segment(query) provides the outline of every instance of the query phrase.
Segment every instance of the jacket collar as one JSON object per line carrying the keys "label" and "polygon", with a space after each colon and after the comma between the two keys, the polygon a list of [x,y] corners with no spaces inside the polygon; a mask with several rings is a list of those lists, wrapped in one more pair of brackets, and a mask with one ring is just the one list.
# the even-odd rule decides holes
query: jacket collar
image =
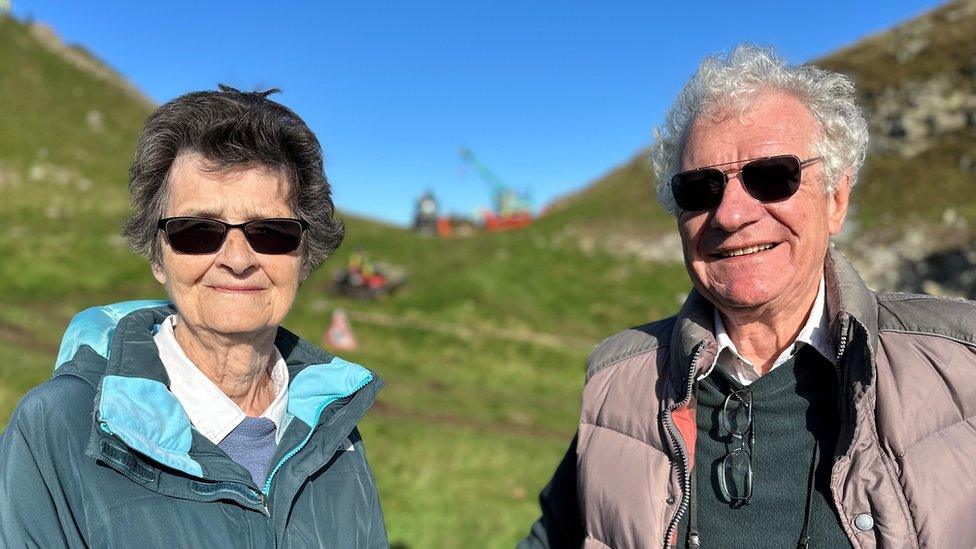
{"label": "jacket collar", "polygon": [[695,289],[693,288],[678,314],[672,331],[671,342],[671,364],[678,367],[669,368],[671,393],[670,397],[679,402],[686,398],[689,384],[689,376],[693,379],[700,375],[714,360],[717,344],[713,334],[713,322],[714,306]]}
{"label": "jacket collar", "polygon": [[[825,259],[826,305],[830,321],[830,331],[837,345],[838,356],[844,367],[844,385],[855,387],[855,395],[869,387],[874,376],[874,358],[878,343],[878,323],[877,300],[873,293],[863,282],[851,263],[838,251],[831,247]],[[682,401],[686,396],[689,375],[700,376],[714,360],[717,346],[713,333],[714,306],[693,288],[676,318],[671,337],[671,367],[668,372],[671,392],[669,403]]]}
{"label": "jacket collar", "polygon": [[875,360],[879,341],[878,318],[878,303],[875,294],[864,283],[850,262],[839,251],[830,248],[825,264],[828,310],[831,314],[831,331],[836,339],[843,387],[852,389],[856,398],[873,386],[876,370]]}
{"label": "jacket collar", "polygon": [[825,266],[827,289],[828,310],[832,312],[833,322],[831,327],[835,334],[842,326],[842,320],[846,317],[859,323],[864,329],[868,337],[866,342],[873,352],[877,350],[878,338],[878,304],[874,293],[866,286],[853,266],[843,254],[832,247],[826,259]]}
{"label": "jacket collar", "polygon": [[[95,399],[95,422],[88,453],[98,452],[105,434],[114,435],[132,449],[158,462],[197,477],[204,476],[204,467],[190,452],[193,440],[190,422],[180,404],[168,389],[169,379],[159,358],[153,336],[160,323],[176,311],[170,304],[140,301],[91,308],[75,316],[63,338],[58,367],[65,357],[91,350],[106,360],[105,369],[98,386]],[[280,326],[274,343],[288,365],[290,380],[288,413],[313,429],[322,409],[330,403],[353,394],[371,383],[378,389],[382,382],[369,370],[322,351]]]}

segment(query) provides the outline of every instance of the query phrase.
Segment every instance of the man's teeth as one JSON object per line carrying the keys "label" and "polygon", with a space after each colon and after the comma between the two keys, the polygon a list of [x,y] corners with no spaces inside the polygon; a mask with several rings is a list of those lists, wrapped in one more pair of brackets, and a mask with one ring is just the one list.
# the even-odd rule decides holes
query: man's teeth
{"label": "man's teeth", "polygon": [[724,251],[719,254],[723,257],[729,257],[746,255],[751,254],[774,247],[774,244],[763,244],[739,249]]}

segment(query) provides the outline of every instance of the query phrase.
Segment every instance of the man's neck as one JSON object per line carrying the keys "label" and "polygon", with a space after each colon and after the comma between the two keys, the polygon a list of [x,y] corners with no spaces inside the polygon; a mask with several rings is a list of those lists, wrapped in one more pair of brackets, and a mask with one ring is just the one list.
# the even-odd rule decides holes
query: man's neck
{"label": "man's neck", "polygon": [[820,287],[820,276],[813,281],[808,289],[790,303],[770,304],[761,308],[743,309],[719,310],[726,331],[740,356],[753,365],[759,375],[764,375],[769,372],[782,352],[793,344],[808,319],[817,297]]}

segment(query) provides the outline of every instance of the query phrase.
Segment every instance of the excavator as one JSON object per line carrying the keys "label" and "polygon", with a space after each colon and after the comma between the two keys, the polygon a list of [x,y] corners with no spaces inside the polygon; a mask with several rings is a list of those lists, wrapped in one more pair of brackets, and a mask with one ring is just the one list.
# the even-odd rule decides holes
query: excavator
{"label": "excavator", "polygon": [[482,210],[480,214],[484,229],[490,232],[494,232],[522,228],[531,224],[533,218],[532,213],[532,201],[528,192],[517,192],[507,185],[476,157],[472,151],[462,147],[460,151],[460,156],[463,162],[474,171],[489,185],[492,198],[493,210]]}
{"label": "excavator", "polygon": [[440,215],[439,205],[431,190],[426,192],[416,201],[413,227],[415,231],[428,236],[436,235],[442,238],[457,236],[470,236],[481,230],[492,232],[523,228],[531,224],[533,219],[531,198],[528,192],[517,192],[507,185],[476,157],[469,149],[462,147],[460,151],[460,157],[464,164],[476,173],[489,187],[492,200],[492,209],[482,209],[478,211],[479,223],[470,217],[455,215]]}

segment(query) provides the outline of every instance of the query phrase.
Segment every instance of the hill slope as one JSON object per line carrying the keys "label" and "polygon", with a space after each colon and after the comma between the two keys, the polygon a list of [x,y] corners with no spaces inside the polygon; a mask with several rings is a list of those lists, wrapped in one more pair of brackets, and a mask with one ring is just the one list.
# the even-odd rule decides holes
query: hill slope
{"label": "hill slope", "polygon": [[[535,494],[547,479],[572,434],[582,380],[582,361],[594,342],[618,329],[671,313],[689,288],[670,220],[655,206],[645,152],[587,189],[552,206],[547,216],[525,231],[455,240],[431,240],[373,221],[347,217],[347,244],[303,285],[287,326],[317,342],[335,307],[348,310],[362,349],[346,356],[376,370],[388,384],[363,426],[393,543],[423,547],[511,546],[537,514]],[[163,297],[143,260],[130,253],[116,234],[126,209],[126,170],[141,123],[151,106],[94,57],[77,48],[55,47],[30,26],[0,15],[0,102],[10,114],[0,118],[0,203],[4,215],[0,241],[0,426],[24,391],[48,378],[61,331],[73,313],[89,305],[134,298]],[[857,197],[861,230],[901,238],[903,219],[914,217],[929,225],[958,230],[959,220],[976,220],[961,159],[972,148],[971,126],[950,127],[932,133],[922,148],[890,146],[873,154]],[[377,258],[403,266],[410,272],[410,285],[382,303],[362,303],[329,295],[330,269],[343,263],[357,244]],[[883,34],[821,61],[854,74],[888,58],[869,55],[886,43]],[[968,2],[936,11],[935,25],[968,25]],[[956,194],[925,193],[918,170]],[[865,84],[868,109],[884,94]],[[948,226],[943,221],[950,203],[957,213]],[[964,73],[972,65],[949,64]]]}
{"label": "hill slope", "polygon": [[[959,0],[843,49],[813,63],[853,77],[870,125],[872,147],[853,195],[847,234],[837,244],[848,253],[874,286],[890,290],[943,292],[976,298],[976,259],[968,259],[976,220],[976,0]],[[582,191],[555,202],[542,224],[576,239],[582,249],[592,248],[595,242],[605,250],[653,260],[681,258],[673,223],[654,203],[654,177],[645,150],[638,155]]]}
{"label": "hill slope", "polygon": [[[379,223],[347,216],[347,244],[304,284],[286,325],[310,340],[318,342],[336,306],[348,310],[362,349],[345,357],[375,369],[388,384],[362,426],[380,488],[391,537],[399,546],[436,547],[511,546],[537,514],[535,498],[573,433],[585,356],[595,341],[616,330],[671,311],[688,287],[680,266],[646,264],[595,249],[585,251],[556,237],[561,228],[544,223],[523,232],[453,240],[434,240]],[[0,426],[23,393],[49,376],[63,328],[75,312],[92,305],[129,299],[164,297],[144,261],[130,253],[117,234],[127,206],[126,168],[148,105],[103,67],[77,62],[78,49],[51,48],[41,33],[11,18],[0,18],[0,100],[14,115],[0,119],[0,196],[5,222],[0,228],[0,379]],[[411,281],[403,291],[381,303],[364,303],[330,296],[331,271],[358,245],[375,257],[407,268]]]}

